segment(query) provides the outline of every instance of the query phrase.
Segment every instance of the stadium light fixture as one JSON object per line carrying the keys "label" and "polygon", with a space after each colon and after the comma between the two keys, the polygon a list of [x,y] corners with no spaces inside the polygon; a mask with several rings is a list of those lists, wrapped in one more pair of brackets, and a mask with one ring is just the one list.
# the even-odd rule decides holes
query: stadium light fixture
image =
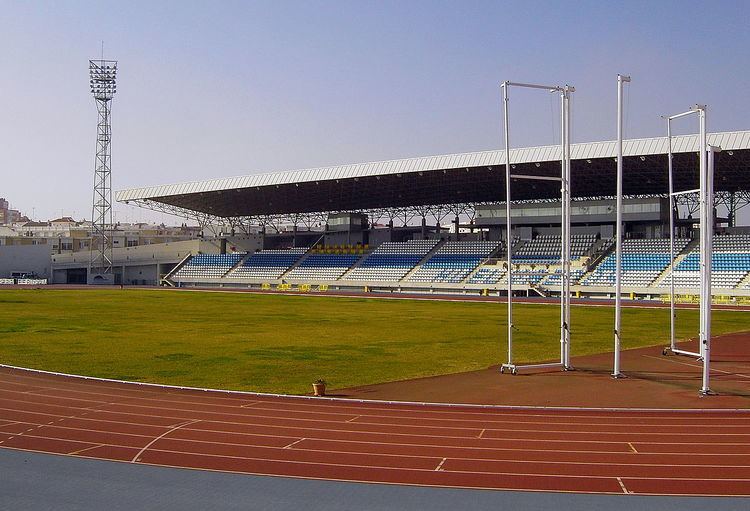
{"label": "stadium light fixture", "polygon": [[116,92],[116,85],[117,61],[89,60],[90,84],[90,90],[96,100],[103,101],[111,100]]}
{"label": "stadium light fixture", "polygon": [[116,91],[117,61],[102,60],[89,60],[90,91],[95,100],[99,114],[94,177],[94,192],[92,208],[92,242],[90,246],[90,257],[88,274],[90,282],[114,283],[114,275],[112,267],[113,229],[111,170],[111,118],[111,101]]}

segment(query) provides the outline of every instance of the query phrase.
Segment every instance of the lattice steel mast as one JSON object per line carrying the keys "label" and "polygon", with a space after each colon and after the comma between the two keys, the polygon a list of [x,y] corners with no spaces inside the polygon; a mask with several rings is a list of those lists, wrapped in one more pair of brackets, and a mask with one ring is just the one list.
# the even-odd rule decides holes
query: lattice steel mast
{"label": "lattice steel mast", "polygon": [[92,236],[90,248],[89,282],[97,280],[103,283],[114,283],[112,264],[112,235],[113,229],[111,171],[111,102],[116,89],[117,61],[99,60],[89,60],[91,92],[95,100],[98,112],[98,124],[95,163],[92,212]]}

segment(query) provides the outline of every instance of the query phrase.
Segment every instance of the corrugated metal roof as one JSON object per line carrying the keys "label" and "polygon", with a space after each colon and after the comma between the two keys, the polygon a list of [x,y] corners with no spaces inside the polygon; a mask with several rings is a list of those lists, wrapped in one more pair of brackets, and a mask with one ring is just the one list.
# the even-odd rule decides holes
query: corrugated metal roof
{"label": "corrugated metal roof", "polygon": [[[402,173],[421,172],[468,167],[503,165],[505,161],[505,152],[501,150],[475,152],[411,158],[278,172],[264,173],[244,176],[122,190],[116,193],[116,200],[121,201],[156,198],[184,194],[319,181]],[[552,161],[560,159],[560,146],[540,146],[536,147],[511,149],[511,163],[516,164]],[[667,153],[667,141],[666,137],[626,140],[623,145],[623,156],[643,156]],[[579,160],[616,157],[616,141],[573,144],[571,148],[571,159]],[[750,149],[750,130],[709,134],[708,144],[719,146],[726,150]],[[673,136],[673,150],[676,154],[698,151],[698,135]]]}

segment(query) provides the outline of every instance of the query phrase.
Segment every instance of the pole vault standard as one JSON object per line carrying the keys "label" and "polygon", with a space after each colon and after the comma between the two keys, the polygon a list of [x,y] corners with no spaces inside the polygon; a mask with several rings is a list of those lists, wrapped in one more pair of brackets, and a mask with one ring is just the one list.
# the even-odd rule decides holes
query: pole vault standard
{"label": "pole vault standard", "polygon": [[622,256],[623,224],[622,210],[623,206],[623,91],[624,83],[630,82],[630,76],[617,75],[617,157],[616,214],[616,244],[615,267],[615,314],[614,337],[614,365],[612,377],[617,378],[624,377],[620,371],[621,333],[621,304],[622,300],[621,293],[622,282],[621,277]]}
{"label": "pole vault standard", "polygon": [[[570,94],[576,90],[571,86],[551,86],[504,81],[501,85],[503,93],[503,120],[504,128],[506,184],[506,226],[507,280],[507,311],[508,361],[500,367],[501,374],[508,370],[515,375],[520,368],[538,368],[559,366],[566,370],[570,369],[570,252],[570,143],[569,139],[570,127]],[[560,363],[531,364],[520,366],[513,362],[513,299],[512,238],[511,203],[511,179],[520,179],[546,181],[558,181],[561,185],[561,228],[562,232],[561,255],[562,274],[560,303],[561,307],[560,348]],[[536,89],[560,94],[561,100],[561,173],[560,177],[511,174],[508,100],[509,102],[509,87]]]}
{"label": "pole vault standard", "polygon": [[[670,223],[670,346],[662,351],[665,355],[669,352],[677,355],[694,356],[703,362],[701,395],[711,395],[709,383],[710,373],[711,314],[712,289],[711,284],[712,267],[711,262],[714,221],[714,197],[713,182],[714,176],[714,154],[722,150],[718,147],[709,146],[707,142],[706,113],[706,105],[696,105],[688,111],[675,115],[664,117],[667,122]],[[675,196],[699,193],[700,217],[699,221],[700,229],[699,247],[700,253],[700,300],[699,353],[677,348],[675,331],[674,232]],[[674,192],[672,138],[671,121],[694,114],[698,115],[699,123],[699,171],[700,177],[699,188]]]}

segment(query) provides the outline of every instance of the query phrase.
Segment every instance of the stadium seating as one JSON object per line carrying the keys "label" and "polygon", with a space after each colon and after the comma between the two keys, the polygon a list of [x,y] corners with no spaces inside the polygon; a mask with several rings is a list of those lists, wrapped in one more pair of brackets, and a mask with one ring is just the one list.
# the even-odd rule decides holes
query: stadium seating
{"label": "stadium seating", "polygon": [[[541,283],[542,285],[547,286],[560,286],[562,282],[562,269],[557,269],[554,273],[546,277]],[[579,269],[571,269],[571,285],[577,285],[581,277],[585,274],[585,270]]]}
{"label": "stadium seating", "polygon": [[486,259],[501,246],[499,242],[483,241],[463,241],[461,242],[447,242],[441,247],[406,280],[414,282],[429,282],[458,283],[463,281],[482,261]]}
{"label": "stadium seating", "polygon": [[[515,264],[560,264],[562,245],[562,239],[561,235],[538,235],[533,239],[528,241],[521,247],[515,251],[512,257]],[[591,249],[596,241],[596,235],[590,234],[575,234],[571,236],[571,259],[577,259],[587,254]]]}
{"label": "stadium seating", "polygon": [[[737,287],[750,271],[750,235],[718,235],[713,237],[712,271],[712,288],[731,289]],[[695,246],[675,267],[674,278],[676,288],[693,288],[698,289],[700,286],[699,247]],[[671,287],[671,272],[667,274],[657,285],[661,287]]]}
{"label": "stadium seating", "polygon": [[288,273],[285,278],[292,280],[336,280],[342,275],[362,257],[361,255],[315,253],[310,255]]}
{"label": "stadium seating", "polygon": [[196,278],[201,279],[216,279],[222,277],[246,255],[246,253],[232,253],[230,254],[199,254],[194,256],[173,275],[173,279],[178,281],[191,280]]}
{"label": "stadium seating", "polygon": [[[647,287],[662,273],[669,264],[671,259],[670,252],[670,239],[629,239],[623,241],[622,270],[622,285],[629,287]],[[582,283],[588,286],[615,286],[615,254],[613,253],[606,257]],[[675,253],[677,254],[683,250],[690,240],[681,238],[675,240]]]}
{"label": "stadium seating", "polygon": [[[512,283],[515,285],[535,286],[540,283],[543,278],[548,275],[548,271],[543,269],[536,269],[534,270],[514,270],[512,274]],[[508,280],[507,273],[503,275],[500,281],[500,285],[507,285]]]}
{"label": "stadium seating", "polygon": [[469,279],[466,283],[473,284],[493,285],[498,283],[505,274],[506,270],[499,266],[486,266],[478,269]]}
{"label": "stadium seating", "polygon": [[385,281],[390,282],[399,281],[421,261],[437,244],[438,240],[411,240],[404,242],[386,242],[380,245],[355,268],[343,277],[344,280],[369,281]]}
{"label": "stadium seating", "polygon": [[277,279],[283,274],[301,258],[307,250],[306,248],[294,248],[282,250],[263,250],[256,252],[251,255],[239,266],[227,274],[226,278],[231,279],[254,279],[258,280],[271,279]]}

